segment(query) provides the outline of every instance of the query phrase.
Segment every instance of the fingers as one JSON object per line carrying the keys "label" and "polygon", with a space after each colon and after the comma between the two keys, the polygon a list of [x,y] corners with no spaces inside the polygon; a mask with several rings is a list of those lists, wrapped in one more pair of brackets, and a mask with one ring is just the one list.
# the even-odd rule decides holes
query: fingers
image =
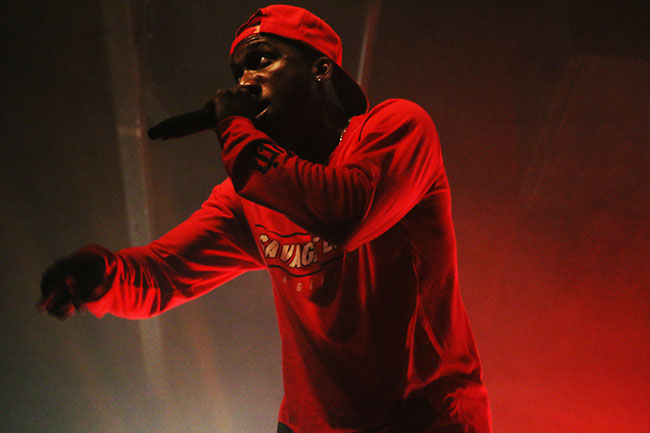
{"label": "fingers", "polygon": [[105,269],[105,262],[103,256],[87,251],[80,251],[70,256],[58,260],[44,273],[41,283],[42,296],[36,306],[40,312],[50,314],[61,319],[65,319],[85,309],[86,303],[99,300],[108,290],[104,285]]}
{"label": "fingers", "polygon": [[37,304],[37,308],[41,314],[49,314],[60,319],[66,319],[74,315],[79,309],[76,302],[70,294],[66,286],[55,289],[49,289],[49,296],[43,296]]}
{"label": "fingers", "polygon": [[252,120],[258,113],[260,105],[260,99],[261,90],[259,86],[244,86],[232,89],[221,89],[217,91],[214,101],[215,111],[217,122],[227,117],[236,115],[246,117]]}
{"label": "fingers", "polygon": [[42,279],[41,286],[42,298],[37,304],[37,309],[42,313],[46,313],[54,316],[60,319],[65,319],[70,317],[75,314],[83,303],[76,298],[80,295],[80,290],[79,285],[76,280],[72,275],[74,269],[70,260],[66,259],[59,259],[52,267],[47,270]]}
{"label": "fingers", "polygon": [[260,85],[256,84],[248,84],[250,85],[241,86],[237,88],[237,90],[249,95],[249,97],[259,100],[260,99],[262,90]]}

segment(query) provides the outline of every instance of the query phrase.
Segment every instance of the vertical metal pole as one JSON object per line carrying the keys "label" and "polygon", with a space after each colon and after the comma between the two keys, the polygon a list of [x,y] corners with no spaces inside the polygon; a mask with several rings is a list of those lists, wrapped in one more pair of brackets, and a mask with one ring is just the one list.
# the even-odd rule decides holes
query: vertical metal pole
{"label": "vertical metal pole", "polygon": [[520,197],[526,209],[532,209],[537,202],[541,183],[547,177],[557,151],[557,133],[563,125],[566,119],[568,106],[577,81],[584,70],[584,58],[578,57],[570,61],[554,93],[544,117],[533,139],[533,154],[529,159],[520,192]]}
{"label": "vertical metal pole", "polygon": [[368,89],[370,74],[370,65],[375,38],[381,7],[381,0],[368,0],[367,12],[364,30],[364,35],[361,47],[359,64],[357,74],[357,81],[364,89]]}
{"label": "vertical metal pole", "polygon": [[[112,88],[113,101],[126,205],[129,239],[131,245],[142,245],[151,241],[151,230],[149,217],[146,181],[146,162],[143,146],[143,97],[140,67],[140,59],[134,27],[134,17],[131,0],[102,0],[102,6]],[[160,323],[157,317],[139,322],[144,367],[148,385],[153,396],[165,397],[167,387],[162,360]]]}

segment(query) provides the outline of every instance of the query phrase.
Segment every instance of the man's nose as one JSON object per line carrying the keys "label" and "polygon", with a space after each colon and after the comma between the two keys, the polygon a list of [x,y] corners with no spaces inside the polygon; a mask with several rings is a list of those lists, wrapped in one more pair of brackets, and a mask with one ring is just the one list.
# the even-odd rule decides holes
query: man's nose
{"label": "man's nose", "polygon": [[238,87],[249,87],[257,85],[257,81],[255,72],[250,70],[244,70],[238,82]]}
{"label": "man's nose", "polygon": [[237,87],[240,89],[245,89],[251,93],[251,94],[257,98],[261,97],[262,90],[256,79],[254,74],[249,72],[245,71],[240,78]]}

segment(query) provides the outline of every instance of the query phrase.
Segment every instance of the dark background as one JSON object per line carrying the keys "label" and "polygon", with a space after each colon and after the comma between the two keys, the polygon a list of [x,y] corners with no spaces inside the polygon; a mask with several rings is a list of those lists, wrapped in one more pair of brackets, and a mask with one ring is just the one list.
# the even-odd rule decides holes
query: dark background
{"label": "dark background", "polygon": [[[530,2],[495,2],[386,0],[379,2],[297,1],[329,22],[344,40],[344,66],[356,76],[367,14],[373,3],[380,8],[364,81],[372,105],[390,96],[412,99],[428,110],[438,127],[453,194],[462,293],[476,335],[491,399],[495,433],[561,433],[642,432],[650,426],[650,272],[650,178],[650,63],[648,2],[564,1]],[[0,430],[6,432],[273,432],[282,395],[278,335],[269,283],[264,273],[249,274],[157,319],[141,322],[84,315],[63,323],[35,311],[41,273],[54,260],[92,241],[117,250],[133,242],[126,205],[134,190],[122,174],[120,147],[131,109],[140,114],[141,129],[169,115],[197,109],[219,88],[231,85],[227,52],[235,30],[262,3],[185,0],[4,1],[2,7],[1,207],[0,314]],[[146,194],[142,206],[150,237],[159,236],[188,216],[225,176],[214,135],[207,133],[172,142],[142,142],[138,164]],[[119,47],[125,21],[132,50],[109,56],[110,47]],[[115,20],[113,14],[125,7],[127,20]]]}

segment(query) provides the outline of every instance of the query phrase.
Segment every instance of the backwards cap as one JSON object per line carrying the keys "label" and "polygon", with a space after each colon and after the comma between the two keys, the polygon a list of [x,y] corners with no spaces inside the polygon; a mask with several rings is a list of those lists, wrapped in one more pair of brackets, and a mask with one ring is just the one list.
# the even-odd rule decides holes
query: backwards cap
{"label": "backwards cap", "polygon": [[352,77],[342,69],[342,46],[341,39],[327,23],[310,12],[302,8],[285,5],[272,5],[257,10],[237,31],[230,50],[230,56],[234,53],[236,47],[246,38],[254,34],[269,34],[301,42],[309,46],[334,61],[339,72],[340,80],[337,84],[337,92],[349,115],[363,114],[367,109],[368,103],[365,93]]}

